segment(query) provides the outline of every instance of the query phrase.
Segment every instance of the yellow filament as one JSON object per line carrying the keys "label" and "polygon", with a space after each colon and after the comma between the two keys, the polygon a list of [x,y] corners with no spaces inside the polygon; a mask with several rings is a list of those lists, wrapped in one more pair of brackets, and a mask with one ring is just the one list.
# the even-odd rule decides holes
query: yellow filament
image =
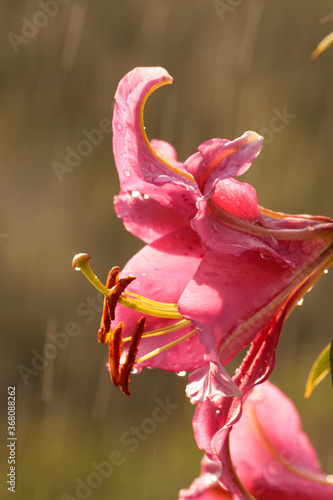
{"label": "yellow filament", "polygon": [[118,300],[118,304],[119,303],[129,308],[145,314],[157,317],[173,319],[181,319],[182,317],[175,307],[173,310],[167,307],[163,310],[163,303],[156,303],[157,307],[155,308],[151,306],[144,305],[142,302],[135,299],[129,299],[126,297],[121,295]]}
{"label": "yellow filament", "polygon": [[148,306],[150,305],[154,308],[155,306],[155,308],[159,306],[163,308],[164,310],[169,308],[169,309],[173,310],[178,306],[174,303],[164,303],[156,301],[153,300],[130,291],[125,290],[124,292],[124,296],[128,296],[129,300],[132,296],[134,299],[138,299],[138,302],[142,302]]}
{"label": "yellow filament", "polygon": [[197,333],[197,330],[192,330],[192,331],[180,338],[172,342],[154,350],[147,354],[142,357],[136,361],[136,364],[145,361],[150,358],[182,342]]}
{"label": "yellow filament", "polygon": [[[177,322],[170,326],[159,329],[153,330],[142,335],[142,338],[146,338],[151,337],[158,336],[173,332],[188,326],[190,325],[190,321],[188,320],[183,319],[183,320]],[[123,342],[130,341],[132,337],[128,337],[121,340],[123,340]]]}

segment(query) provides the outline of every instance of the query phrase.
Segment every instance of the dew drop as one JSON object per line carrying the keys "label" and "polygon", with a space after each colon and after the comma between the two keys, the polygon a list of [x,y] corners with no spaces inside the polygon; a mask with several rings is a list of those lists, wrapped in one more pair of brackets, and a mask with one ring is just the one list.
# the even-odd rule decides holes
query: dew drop
{"label": "dew drop", "polygon": [[324,274],[328,274],[328,269],[325,269],[324,272]]}
{"label": "dew drop", "polygon": [[152,173],[155,173],[157,169],[153,164],[150,164],[148,168],[150,169],[148,170]]}
{"label": "dew drop", "polygon": [[131,176],[131,172],[128,170],[124,170],[124,176],[128,178]]}
{"label": "dew drop", "polygon": [[137,374],[138,372],[138,370],[135,366],[131,371],[132,374]]}
{"label": "dew drop", "polygon": [[333,475],[331,474],[327,476],[327,482],[332,484],[333,482]]}
{"label": "dew drop", "polygon": [[171,181],[171,178],[169,176],[165,175],[159,175],[159,176],[154,178],[153,181],[156,184],[163,185]]}
{"label": "dew drop", "polygon": [[120,131],[122,130],[122,125],[119,123],[117,123],[116,126],[117,130]]}
{"label": "dew drop", "polygon": [[271,257],[267,254],[263,252],[260,252],[260,257],[264,260],[269,260],[270,258]]}
{"label": "dew drop", "polygon": [[142,277],[146,277],[147,275],[147,273],[146,272],[142,272],[141,275]]}
{"label": "dew drop", "polygon": [[138,198],[140,196],[140,192],[138,191],[131,191],[131,196],[134,198]]}
{"label": "dew drop", "polygon": [[147,200],[148,199],[150,198],[149,195],[145,194],[144,194],[143,198]]}
{"label": "dew drop", "polygon": [[303,303],[304,299],[303,298],[301,299],[297,302],[297,305],[301,306]]}
{"label": "dew drop", "polygon": [[182,377],[186,376],[186,371],[179,371],[181,372],[176,372],[176,375],[180,377]]}
{"label": "dew drop", "polygon": [[204,481],[207,485],[211,485],[213,483],[217,481],[217,476],[213,474],[207,473],[206,473]]}

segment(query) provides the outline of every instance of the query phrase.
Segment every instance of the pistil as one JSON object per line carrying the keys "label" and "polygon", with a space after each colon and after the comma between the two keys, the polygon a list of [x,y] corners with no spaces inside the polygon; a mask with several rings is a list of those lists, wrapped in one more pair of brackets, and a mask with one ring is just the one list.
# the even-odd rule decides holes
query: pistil
{"label": "pistil", "polygon": [[[162,318],[177,319],[182,319],[182,318],[177,309],[177,304],[171,303],[164,303],[155,301],[132,292],[123,293],[125,289],[125,286],[120,293],[116,293],[117,298],[116,302],[144,314]],[[77,255],[73,258],[72,265],[75,270],[81,270],[85,277],[90,281],[93,286],[107,297],[116,292],[115,287],[119,286],[118,282],[110,289],[103,285],[93,272],[89,264],[90,255],[83,253]],[[128,284],[136,278],[134,277],[129,277],[121,279],[120,282],[125,283],[122,280],[128,280]]]}

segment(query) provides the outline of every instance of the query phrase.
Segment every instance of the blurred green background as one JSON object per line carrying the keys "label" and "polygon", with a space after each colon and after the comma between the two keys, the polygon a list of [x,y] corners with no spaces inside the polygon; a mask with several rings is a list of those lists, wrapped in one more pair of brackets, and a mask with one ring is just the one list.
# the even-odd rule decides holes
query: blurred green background
{"label": "blurred green background", "polygon": [[[2,35],[0,76],[1,96],[0,140],[1,154],[0,185],[1,340],[0,359],[1,387],[1,478],[8,472],[6,441],[7,434],[6,415],[7,385],[17,385],[17,498],[26,500],[63,499],[64,493],[76,497],[77,477],[83,481],[95,470],[92,464],[104,462],[113,450],[119,450],[125,460],[101,484],[80,496],[94,500],[175,499],[180,488],[187,487],[198,473],[201,454],[195,447],[191,425],[193,408],[183,395],[187,377],[147,370],[132,378],[130,399],[113,388],[104,366],[108,350],[96,342],[100,311],[82,317],[77,309],[97,297],[93,288],[70,265],[76,252],[89,252],[95,272],[103,281],[111,265],[123,265],[143,244],[127,233],[113,211],[113,197],[119,189],[109,133],[75,168],[58,179],[51,163],[64,162],[68,146],[74,149],[84,137],[83,130],[97,129],[101,120],[112,117],[113,96],[120,78],[137,65],[162,65],[174,78],[174,83],[151,97],[146,108],[146,126],[149,137],[162,138],[174,144],[182,161],[195,152],[198,145],[212,137],[235,138],[248,129],[264,133],[264,150],[244,178],[256,187],[260,204],[278,211],[333,216],[332,190],[333,124],[333,48],[312,62],[309,57],[319,41],[333,29],[332,1],[246,0],[236,6],[217,12],[213,1],[185,0],[76,0],[47,2],[50,14],[41,14],[43,1],[1,0],[0,17]],[[332,436],[333,396],[328,377],[307,401],[303,399],[305,381],[313,359],[332,337],[332,273],[327,273],[286,322],[277,354],[277,365],[272,378],[297,403],[306,429],[327,472],[333,472],[333,449]],[[159,424],[133,452],[120,441],[122,435],[152,416],[158,398],[178,406],[165,422]],[[43,368],[22,376],[22,366],[33,369],[32,360],[49,342],[49,334],[62,332],[73,321],[81,331]],[[271,127],[279,113],[289,115],[275,133]],[[0,498],[10,498],[2,478]]]}

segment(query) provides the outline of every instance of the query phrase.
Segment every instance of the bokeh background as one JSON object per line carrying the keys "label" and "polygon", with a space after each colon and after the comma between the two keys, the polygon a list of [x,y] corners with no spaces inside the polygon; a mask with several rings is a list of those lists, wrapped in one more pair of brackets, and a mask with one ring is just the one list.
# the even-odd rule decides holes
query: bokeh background
{"label": "bokeh background", "polygon": [[[1,347],[0,352],[1,393],[1,499],[9,497],[3,477],[8,471],[5,443],[7,386],[17,386],[17,498],[28,500],[90,498],[94,500],[155,499],[175,499],[180,488],[187,487],[198,473],[201,454],[195,447],[191,425],[193,408],[183,395],[187,377],[147,370],[131,378],[132,397],[128,398],[112,387],[105,366],[107,349],[96,342],[100,305],[88,306],[98,296],[87,281],[70,267],[73,254],[84,251],[92,255],[94,271],[103,281],[111,265],[123,265],[143,244],[127,233],[113,211],[113,198],[119,187],[112,153],[111,134],[104,134],[103,141],[70,172],[64,173],[60,181],[51,165],[56,161],[64,164],[67,146],[74,149],[84,137],[83,131],[98,128],[101,120],[112,117],[113,96],[119,79],[137,65],[162,65],[174,78],[174,83],[152,95],[146,108],[146,126],[149,137],[162,138],[174,144],[182,161],[195,152],[198,145],[211,137],[235,138],[250,129],[264,133],[264,149],[244,179],[256,187],[260,204],[278,211],[333,216],[332,190],[333,126],[333,48],[312,62],[310,55],[320,40],[333,29],[332,1],[328,0],[243,1],[234,7],[216,9],[217,2],[200,0],[70,0],[61,4],[54,0],[52,14],[41,15],[43,1],[1,0],[0,19],[2,34],[0,76],[1,95],[0,136],[1,157],[0,184]],[[327,273],[286,322],[277,354],[277,365],[272,378],[295,401],[303,419],[303,425],[317,449],[325,471],[333,473],[333,449],[332,437],[333,395],[328,377],[307,401],[303,397],[305,381],[313,359],[332,337],[332,273]],[[179,407],[132,451],[120,441],[122,435],[152,416],[158,397]],[[106,461],[113,450],[119,450],[126,459],[97,487],[76,497],[77,479],[84,481],[95,470],[92,463]],[[79,331],[44,369],[34,370],[32,362],[50,341],[50,334],[63,332],[74,321]],[[271,121],[279,112],[289,114],[279,132],[272,132]],[[28,22],[41,26],[35,30]]]}

